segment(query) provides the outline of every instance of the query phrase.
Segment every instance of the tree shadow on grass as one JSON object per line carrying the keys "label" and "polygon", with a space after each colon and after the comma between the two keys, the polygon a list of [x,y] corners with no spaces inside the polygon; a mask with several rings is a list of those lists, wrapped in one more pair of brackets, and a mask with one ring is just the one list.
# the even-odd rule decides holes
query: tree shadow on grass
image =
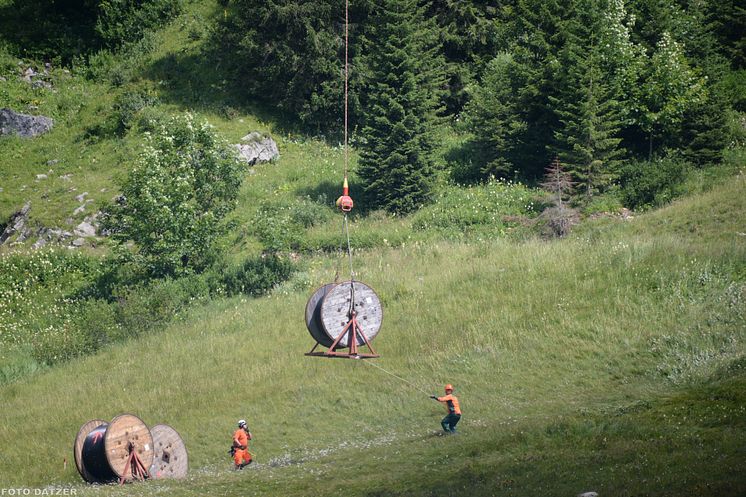
{"label": "tree shadow on grass", "polygon": [[[342,177],[339,182],[334,182],[326,180],[316,184],[300,188],[297,191],[298,195],[306,197],[325,205],[332,205],[342,193]],[[353,210],[348,214],[351,219],[363,218],[368,216],[372,212],[376,210],[371,204],[360,183],[354,183],[350,182],[350,196],[353,198],[354,206]]]}
{"label": "tree shadow on grass", "polygon": [[228,119],[232,119],[240,115],[251,114],[261,121],[271,123],[276,131],[282,133],[302,133],[298,122],[290,116],[284,115],[276,107],[250,100],[249,96],[242,90],[235,77],[227,56],[215,50],[206,50],[195,53],[170,53],[152,63],[145,71],[144,75],[158,84],[160,99],[163,103],[179,105],[201,112],[218,114]]}

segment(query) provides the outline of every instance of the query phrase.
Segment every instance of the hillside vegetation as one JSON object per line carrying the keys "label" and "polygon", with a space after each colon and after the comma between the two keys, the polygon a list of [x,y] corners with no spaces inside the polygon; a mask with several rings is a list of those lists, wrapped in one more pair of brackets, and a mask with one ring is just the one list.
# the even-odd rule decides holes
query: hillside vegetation
{"label": "hillside vegetation", "polygon": [[[397,0],[353,2],[350,179],[355,208],[348,218],[354,277],[374,287],[383,304],[383,325],[374,345],[382,357],[365,361],[304,357],[314,344],[303,323],[306,301],[319,286],[349,276],[343,216],[334,206],[346,168],[341,119],[341,18],[339,1],[265,2],[254,0],[145,0],[138,2],[0,0],[0,108],[54,118],[54,129],[36,138],[0,136],[0,233],[27,202],[31,239],[14,232],[0,250],[0,488],[73,489],[77,495],[570,496],[593,490],[601,496],[746,496],[746,138],[738,11],[734,2],[536,0],[453,2]],[[165,422],[182,434],[189,454],[189,477],[180,481],[155,480],[123,486],[88,486],[74,469],[72,445],[84,422],[134,413],[150,426]],[[165,250],[160,235],[169,229],[169,206],[156,205],[158,231],[126,208],[187,183],[169,183],[173,164],[208,170],[207,155],[231,174],[229,190],[204,232],[180,223]],[[277,141],[280,159],[250,166],[234,163],[228,146],[254,130]],[[427,397],[452,382],[465,413],[457,436],[441,436],[442,406]],[[227,453],[236,421],[242,417],[252,426],[255,464],[238,473]],[[33,248],[42,233],[69,231],[89,220],[99,230],[77,247],[70,236]],[[540,175],[553,157],[578,190]],[[175,148],[174,129],[206,132]],[[179,189],[181,204],[199,217],[188,191]],[[388,81],[390,71],[415,66],[417,78],[406,72]],[[371,27],[386,6],[387,24]]]}
{"label": "hillside vegetation", "polygon": [[[630,222],[588,227],[576,239],[555,242],[457,244],[439,243],[373,251],[356,259],[358,276],[379,291],[386,319],[376,346],[383,357],[370,364],[352,360],[327,360],[301,356],[312,344],[303,324],[303,307],[313,288],[331,279],[331,260],[317,259],[301,284],[295,280],[260,300],[228,299],[190,309],[163,333],[110,349],[3,388],[0,473],[3,486],[64,484],[88,494],[73,467],[61,467],[81,423],[133,411],[150,424],[166,422],[182,433],[190,454],[190,477],[184,482],[151,482],[119,488],[91,489],[92,493],[149,495],[163,491],[184,495],[450,495],[465,491],[475,495],[571,495],[591,489],[602,495],[739,495],[746,489],[743,472],[746,373],[744,366],[746,240],[742,231],[746,183],[741,175],[730,184]],[[465,412],[459,437],[437,437],[441,408],[416,389],[437,393],[445,381],[455,384]],[[233,423],[241,416],[251,420],[258,466],[234,474],[226,450]],[[39,458],[30,449],[43,437],[46,457]]]}

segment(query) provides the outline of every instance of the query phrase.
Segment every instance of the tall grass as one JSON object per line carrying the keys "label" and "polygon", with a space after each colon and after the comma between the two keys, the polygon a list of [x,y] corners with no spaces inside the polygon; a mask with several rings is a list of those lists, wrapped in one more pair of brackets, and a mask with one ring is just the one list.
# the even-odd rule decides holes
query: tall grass
{"label": "tall grass", "polygon": [[[729,185],[626,224],[596,226],[572,241],[512,243],[497,241],[474,244],[442,243],[377,249],[355,258],[357,277],[375,288],[384,304],[384,325],[374,345],[382,357],[373,365],[351,360],[331,360],[303,357],[313,342],[304,328],[303,309],[312,290],[332,279],[335,260],[321,257],[309,263],[307,271],[262,300],[227,299],[194,308],[163,332],[0,388],[5,407],[0,415],[0,486],[63,484],[90,493],[72,468],[62,469],[79,426],[93,418],[107,419],[123,412],[135,412],[151,425],[166,422],[182,433],[190,453],[190,476],[186,482],[150,482],[139,485],[89,489],[106,495],[168,493],[183,495],[449,495],[466,491],[475,495],[566,495],[590,489],[612,495],[737,495],[746,485],[742,477],[744,349],[746,291],[742,272],[746,243],[739,235],[739,213],[745,212],[742,177]],[[247,417],[257,439],[252,443],[259,465],[253,470],[232,474],[226,450],[234,423]],[[443,411],[422,392],[438,393],[446,381],[455,385],[464,409],[461,437],[435,437]],[[41,433],[46,443],[44,459],[28,450]],[[723,202],[731,206],[730,216],[712,217]],[[694,231],[679,230],[684,217],[702,228]],[[733,234],[727,248],[721,246],[722,229]],[[710,219],[720,224],[718,230],[709,230]]]}

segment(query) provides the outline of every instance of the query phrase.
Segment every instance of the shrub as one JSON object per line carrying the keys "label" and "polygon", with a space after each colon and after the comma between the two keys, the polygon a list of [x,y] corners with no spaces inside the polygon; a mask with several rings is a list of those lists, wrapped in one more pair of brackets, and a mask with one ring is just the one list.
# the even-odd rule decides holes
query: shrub
{"label": "shrub", "polygon": [[680,187],[685,179],[686,173],[688,168],[687,164],[677,159],[669,157],[650,161],[632,161],[623,167],[621,173],[621,197],[625,206],[632,209],[643,209],[660,206],[681,194]]}
{"label": "shrub", "polygon": [[608,213],[619,212],[623,207],[623,206],[618,189],[613,189],[610,191],[600,195],[593,196],[589,202],[583,206],[582,211],[584,215],[591,215],[601,213]]}
{"label": "shrub", "polygon": [[298,202],[279,202],[275,201],[263,202],[259,207],[253,223],[253,230],[267,251],[276,252],[291,250],[303,250],[307,248],[306,237],[306,230],[329,219],[332,213],[327,207],[307,199]]}
{"label": "shrub", "polygon": [[123,200],[107,208],[104,226],[111,231],[113,240],[125,244],[131,239],[136,245],[135,258],[152,277],[178,276],[201,272],[215,260],[216,240],[228,231],[223,219],[234,209],[242,177],[243,167],[237,159],[234,149],[218,136],[206,121],[199,122],[190,114],[174,117],[156,133],[150,136],[134,168],[129,174],[122,188]]}
{"label": "shrub", "polygon": [[131,91],[126,91],[118,96],[114,102],[112,112],[109,116],[108,121],[110,129],[118,136],[122,136],[136,123],[136,119],[139,114],[144,108],[152,106],[158,102],[158,98],[153,92],[148,89],[142,88],[137,88]]}
{"label": "shrub", "polygon": [[295,269],[294,265],[290,260],[271,254],[252,259],[248,259],[238,266],[227,270],[222,279],[225,290],[228,295],[244,294],[258,296],[266,293],[280,283],[284,282],[291,276]]}
{"label": "shrub", "polygon": [[103,44],[111,48],[115,48],[123,44],[139,40],[145,31],[161,26],[164,22],[170,20],[181,12],[182,6],[181,0],[112,0],[105,2],[101,2],[98,8],[98,16],[96,21],[95,30]]}
{"label": "shrub", "polygon": [[484,184],[465,188],[454,186],[445,187],[437,196],[434,203],[422,209],[413,216],[413,229],[422,231],[432,229],[449,232],[455,238],[467,233],[479,233],[499,236],[505,234],[507,229],[516,225],[516,219],[525,216],[532,217],[536,215],[533,201],[535,192],[519,183],[493,179]]}
{"label": "shrub", "polygon": [[171,279],[157,280],[149,284],[122,288],[116,296],[115,316],[118,328],[122,331],[116,337],[120,339],[136,337],[156,327],[166,324],[176,315],[189,305],[206,299],[209,295],[209,289],[205,280],[197,275],[178,279]]}
{"label": "shrub", "polygon": [[548,208],[543,211],[539,217],[541,224],[541,233],[546,237],[563,237],[569,234],[573,226],[579,223],[579,215],[576,210],[566,205],[557,205]]}

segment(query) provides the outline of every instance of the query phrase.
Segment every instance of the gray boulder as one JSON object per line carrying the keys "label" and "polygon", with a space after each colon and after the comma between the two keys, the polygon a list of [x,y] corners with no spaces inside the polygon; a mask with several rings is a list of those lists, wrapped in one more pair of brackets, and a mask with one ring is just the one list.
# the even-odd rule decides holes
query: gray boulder
{"label": "gray boulder", "polygon": [[73,231],[76,236],[83,237],[92,237],[96,235],[96,227],[90,223],[85,221],[77,225]]}
{"label": "gray boulder", "polygon": [[258,132],[252,132],[242,138],[241,143],[235,145],[239,153],[239,158],[248,164],[253,165],[258,163],[274,161],[280,157],[279,150],[275,141],[270,136],[265,136]]}
{"label": "gray boulder", "polygon": [[0,109],[0,135],[4,135],[15,134],[19,136],[27,138],[37,136],[47,132],[53,127],[54,121],[50,118],[43,116],[34,116],[17,113],[6,108]]}
{"label": "gray boulder", "polygon": [[29,212],[31,208],[30,202],[27,202],[22,208],[11,216],[5,230],[0,235],[0,245],[4,244],[14,233],[20,233],[25,239],[26,237],[25,233],[30,230],[27,225]]}

